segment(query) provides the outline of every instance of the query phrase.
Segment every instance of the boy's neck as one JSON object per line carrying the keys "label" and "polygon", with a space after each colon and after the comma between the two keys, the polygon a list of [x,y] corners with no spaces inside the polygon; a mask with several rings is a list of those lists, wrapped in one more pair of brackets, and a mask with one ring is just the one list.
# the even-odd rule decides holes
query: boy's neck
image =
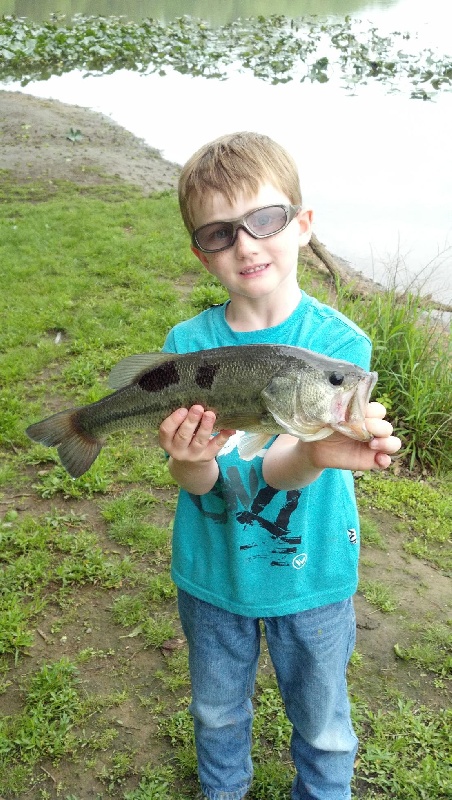
{"label": "boy's neck", "polygon": [[231,295],[226,311],[226,319],[230,327],[237,332],[246,332],[274,327],[285,321],[295,311],[302,297],[302,291],[298,288],[282,302],[275,303],[274,298],[267,298],[251,299],[238,295]]}

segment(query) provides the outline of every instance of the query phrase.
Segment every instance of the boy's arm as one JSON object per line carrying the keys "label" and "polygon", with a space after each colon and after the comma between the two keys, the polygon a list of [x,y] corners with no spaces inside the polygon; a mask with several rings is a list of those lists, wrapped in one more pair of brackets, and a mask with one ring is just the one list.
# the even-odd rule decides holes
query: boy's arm
{"label": "boy's arm", "polygon": [[[303,487],[313,482],[325,468],[354,470],[385,469],[391,464],[391,456],[401,448],[401,440],[392,435],[392,425],[384,419],[387,410],[380,403],[372,402],[367,406],[366,427],[374,438],[368,442],[359,442],[336,432],[326,439],[307,443],[287,434],[280,434],[266,452],[263,461],[263,476],[266,482],[275,489],[286,491]],[[235,430],[221,430],[216,436],[212,435],[216,414],[194,405],[189,410],[180,408],[164,420],[159,429],[159,444],[169,455],[169,470],[181,488],[193,494],[201,495],[210,491],[216,483],[219,473],[216,456]]]}
{"label": "boy's arm", "polygon": [[333,468],[353,470],[385,469],[391,464],[391,456],[401,448],[401,440],[392,436],[393,426],[384,419],[387,410],[380,403],[372,402],[368,405],[365,422],[367,429],[374,438],[366,443],[351,439],[339,433],[335,433],[325,439],[313,442],[303,442],[290,435],[283,434],[278,437],[265,454],[263,464],[263,476],[266,482],[275,489],[287,491],[304,487],[316,480],[325,468]]}
{"label": "boy's arm", "polygon": [[201,495],[210,491],[216,483],[219,473],[216,456],[228,439],[236,431],[230,430],[221,430],[216,436],[212,436],[215,419],[215,414],[210,411],[206,411],[200,406],[194,406],[189,409],[180,408],[162,422],[159,431],[159,444],[170,456],[168,465],[171,474],[180,487],[193,494]]}

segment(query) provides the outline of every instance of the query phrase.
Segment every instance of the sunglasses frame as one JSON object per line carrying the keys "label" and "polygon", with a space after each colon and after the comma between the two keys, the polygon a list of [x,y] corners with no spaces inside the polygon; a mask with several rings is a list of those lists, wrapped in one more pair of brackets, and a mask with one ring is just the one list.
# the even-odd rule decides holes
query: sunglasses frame
{"label": "sunglasses frame", "polygon": [[[237,237],[238,228],[242,228],[251,236],[256,239],[266,238],[275,235],[285,229],[295,217],[302,207],[301,205],[291,205],[275,203],[256,208],[250,211],[238,218],[231,220],[218,220],[199,227],[194,231],[191,236],[193,247],[205,253],[215,253],[223,251],[234,245]],[[277,230],[270,233],[262,234],[257,234],[250,229],[246,221],[249,216],[267,208],[282,208],[286,214],[286,221],[284,225]],[[210,249],[201,246],[197,238],[199,232],[208,227],[215,224],[223,224],[232,225],[232,239],[230,243],[220,248]]]}

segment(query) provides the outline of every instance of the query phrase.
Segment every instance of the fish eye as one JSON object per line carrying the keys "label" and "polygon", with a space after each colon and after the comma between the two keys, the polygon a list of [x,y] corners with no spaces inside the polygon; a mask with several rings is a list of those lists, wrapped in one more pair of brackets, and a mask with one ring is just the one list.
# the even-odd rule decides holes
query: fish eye
{"label": "fish eye", "polygon": [[342,373],[333,371],[329,376],[329,381],[331,385],[335,386],[339,386],[343,384],[345,377]]}

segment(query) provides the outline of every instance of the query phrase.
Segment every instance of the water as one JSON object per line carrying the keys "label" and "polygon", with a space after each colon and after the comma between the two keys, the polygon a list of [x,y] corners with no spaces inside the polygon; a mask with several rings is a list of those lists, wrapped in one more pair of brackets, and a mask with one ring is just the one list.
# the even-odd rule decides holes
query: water
{"label": "water", "polygon": [[12,14],[29,18],[38,22],[48,19],[51,13],[60,12],[70,19],[76,14],[111,16],[122,16],[133,21],[138,21],[148,17],[168,21],[188,13],[192,16],[207,19],[211,25],[222,25],[239,17],[268,16],[275,13],[293,17],[311,14],[325,15],[330,14],[354,14],[370,8],[390,8],[397,0],[340,0],[278,0],[277,4],[272,0],[213,0],[193,0],[188,4],[182,0],[0,0],[0,14]]}
{"label": "water", "polygon": [[[287,146],[299,165],[305,202],[315,209],[315,232],[330,250],[349,261],[366,275],[385,282],[390,271],[399,285],[407,285],[417,276],[417,282],[443,302],[452,303],[452,161],[449,154],[452,137],[452,93],[442,92],[433,103],[413,100],[404,94],[390,94],[379,84],[360,88],[352,97],[332,81],[322,85],[293,82],[274,86],[234,71],[226,82],[170,73],[164,78],[121,71],[109,76],[84,78],[77,72],[28,85],[22,91],[100,110],[161,151],[165,158],[182,164],[202,143],[225,132],[241,129],[257,130],[268,134]],[[442,53],[448,52],[446,36],[448,29],[448,0],[381,0],[377,2],[358,2],[351,0],[301,0],[278,5],[278,12],[294,16],[304,13],[353,14],[362,19],[371,19],[383,33],[395,30],[418,32],[421,46],[432,45]],[[168,20],[183,13],[187,6],[177,2],[130,2],[126,3],[89,0],[89,13],[121,13],[135,19],[148,15]],[[222,24],[240,15],[272,14],[275,4],[263,2],[216,3],[207,1],[190,4],[190,12],[208,19],[211,24]],[[21,14],[38,18],[42,10],[47,17],[49,2],[0,2],[0,13],[6,4]],[[87,2],[60,2],[58,7],[66,13],[86,12]],[[19,89],[19,85],[11,84],[4,88]]]}

